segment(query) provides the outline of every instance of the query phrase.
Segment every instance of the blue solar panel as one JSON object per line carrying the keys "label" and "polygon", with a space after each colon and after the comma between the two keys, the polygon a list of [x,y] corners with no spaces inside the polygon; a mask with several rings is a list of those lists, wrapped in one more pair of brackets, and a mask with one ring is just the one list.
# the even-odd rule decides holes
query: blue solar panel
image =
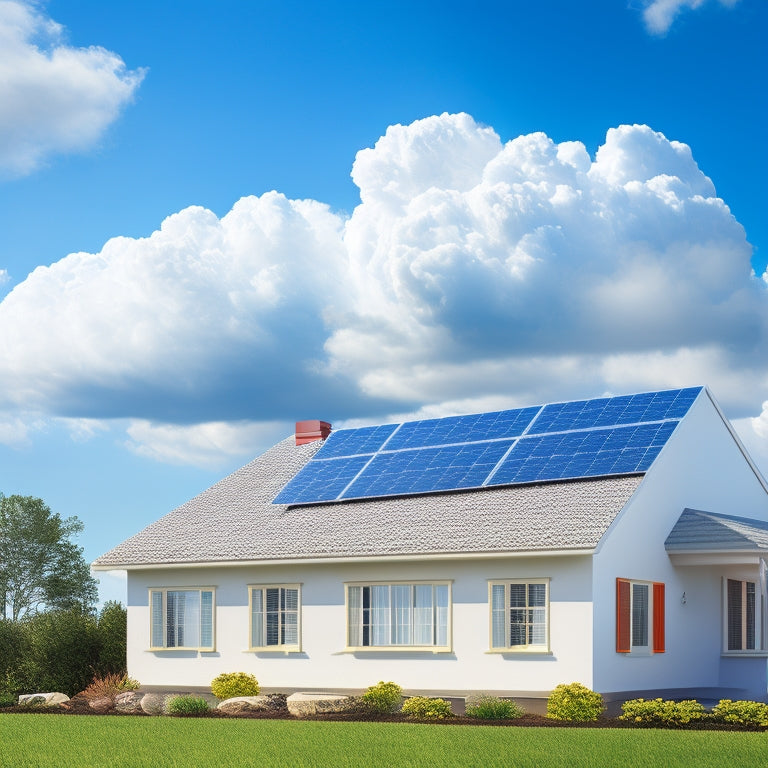
{"label": "blue solar panel", "polygon": [[359,498],[422,493],[445,490],[479,487],[511,445],[513,440],[498,441],[433,448],[426,448],[380,453],[346,491],[341,498]]}
{"label": "blue solar panel", "polygon": [[529,430],[529,434],[536,434],[584,429],[681,418],[685,415],[702,388],[698,387],[634,395],[552,404],[545,406]]}
{"label": "blue solar panel", "polygon": [[488,485],[497,485],[642,472],[647,470],[677,425],[678,421],[669,421],[661,423],[527,437],[518,441],[491,479]]}
{"label": "blue solar panel", "polygon": [[321,460],[313,460],[306,464],[283,488],[273,502],[277,504],[290,504],[313,503],[335,500],[349,483],[369,460],[371,456],[354,456],[339,459]]}
{"label": "blue solar panel", "polygon": [[387,439],[397,428],[398,424],[389,424],[385,425],[341,430],[332,432],[316,455],[315,459],[322,459],[363,454],[372,454],[378,451]]}
{"label": "blue solar panel", "polygon": [[407,448],[415,448],[515,437],[523,433],[539,410],[539,406],[526,408],[462,416],[431,419],[404,423],[386,446],[386,451]]}

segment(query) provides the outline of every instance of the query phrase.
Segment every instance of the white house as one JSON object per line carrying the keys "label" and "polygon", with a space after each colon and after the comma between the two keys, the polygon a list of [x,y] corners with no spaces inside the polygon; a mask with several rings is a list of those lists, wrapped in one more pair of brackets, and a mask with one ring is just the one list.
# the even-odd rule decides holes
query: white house
{"label": "white house", "polygon": [[128,574],[128,672],[146,686],[204,688],[222,671],[252,672],[267,690],[360,690],[380,680],[394,680],[408,691],[459,695],[479,690],[541,698],[559,683],[579,681],[611,698],[653,694],[766,699],[768,643],[765,572],[768,549],[768,487],[707,389],[699,387],[332,432],[325,422],[299,422],[296,437],[282,441],[255,460],[96,560],[97,570],[126,569]]}

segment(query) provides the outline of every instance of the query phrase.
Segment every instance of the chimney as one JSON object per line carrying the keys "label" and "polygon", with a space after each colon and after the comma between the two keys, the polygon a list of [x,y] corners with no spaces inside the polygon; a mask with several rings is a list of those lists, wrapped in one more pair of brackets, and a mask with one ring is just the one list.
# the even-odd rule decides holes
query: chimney
{"label": "chimney", "polygon": [[327,422],[318,420],[305,420],[296,422],[295,431],[295,441],[297,446],[312,442],[318,440],[325,440],[329,435],[332,428],[331,424]]}

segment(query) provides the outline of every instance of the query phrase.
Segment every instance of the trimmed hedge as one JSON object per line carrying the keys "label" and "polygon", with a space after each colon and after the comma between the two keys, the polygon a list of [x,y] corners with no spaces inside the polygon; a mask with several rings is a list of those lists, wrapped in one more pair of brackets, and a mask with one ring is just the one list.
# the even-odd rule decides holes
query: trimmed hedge
{"label": "trimmed hedge", "polygon": [[598,720],[605,708],[602,695],[577,682],[569,684],[561,684],[554,689],[547,701],[547,717],[552,719],[585,722]]}

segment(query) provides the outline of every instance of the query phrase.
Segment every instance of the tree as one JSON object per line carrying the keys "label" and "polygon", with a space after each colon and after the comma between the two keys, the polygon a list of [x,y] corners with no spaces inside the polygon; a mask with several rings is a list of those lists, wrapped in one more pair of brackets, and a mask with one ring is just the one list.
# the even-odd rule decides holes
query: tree
{"label": "tree", "polygon": [[98,621],[98,629],[101,645],[99,657],[98,672],[103,676],[113,674],[126,674],[127,633],[127,612],[125,607],[117,601],[107,601],[101,610]]}
{"label": "tree", "polygon": [[93,610],[97,597],[97,582],[90,574],[88,565],[83,558],[83,549],[69,539],[83,531],[83,526],[77,517],[62,518],[54,512],[39,498],[0,494],[0,618],[7,617],[15,621],[26,615],[34,615],[42,609],[79,609],[87,612]]}

